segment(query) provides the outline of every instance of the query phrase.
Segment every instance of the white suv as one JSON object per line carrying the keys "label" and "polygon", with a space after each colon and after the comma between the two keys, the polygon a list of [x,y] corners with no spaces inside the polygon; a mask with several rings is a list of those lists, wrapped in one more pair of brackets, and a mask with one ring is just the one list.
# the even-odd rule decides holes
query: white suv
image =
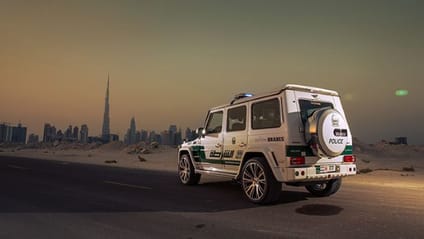
{"label": "white suv", "polygon": [[352,136],[342,106],[338,93],[331,90],[290,84],[277,91],[262,95],[238,94],[231,103],[210,109],[205,122],[205,127],[198,130],[200,136],[192,141],[183,143],[180,147],[178,153],[178,170],[180,181],[187,185],[193,185],[198,183],[202,174],[206,173],[222,176],[229,176],[240,182],[245,194],[250,201],[263,204],[275,202],[279,197],[283,182],[289,185],[304,186],[312,194],[318,196],[328,196],[335,193],[341,187],[341,177],[356,174],[355,158],[352,153]]}

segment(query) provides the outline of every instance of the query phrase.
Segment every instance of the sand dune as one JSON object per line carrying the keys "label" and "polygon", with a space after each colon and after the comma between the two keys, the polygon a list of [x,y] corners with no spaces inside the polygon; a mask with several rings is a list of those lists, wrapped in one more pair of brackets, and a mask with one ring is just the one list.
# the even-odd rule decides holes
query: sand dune
{"label": "sand dune", "polygon": [[356,139],[354,141],[354,153],[357,157],[357,164],[360,170],[366,169],[375,170],[384,170],[405,171],[412,170],[416,172],[424,172],[424,146],[400,145],[393,145],[388,143],[382,142],[375,144],[366,144]]}
{"label": "sand dune", "polygon": [[176,161],[177,149],[167,146],[154,146],[143,144],[133,145],[127,146],[120,142],[113,142],[108,144],[98,145],[60,144],[55,146],[47,147],[43,146],[22,148],[2,148],[0,155],[4,155],[25,157],[72,162],[122,167],[137,168],[143,168],[155,170],[176,171]]}

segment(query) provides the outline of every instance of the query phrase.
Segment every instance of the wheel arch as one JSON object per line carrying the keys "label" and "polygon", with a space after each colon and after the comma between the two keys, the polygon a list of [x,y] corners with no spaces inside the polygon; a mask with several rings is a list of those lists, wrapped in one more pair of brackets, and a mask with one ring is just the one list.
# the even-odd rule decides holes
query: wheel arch
{"label": "wheel arch", "polygon": [[[178,152],[178,156],[177,160],[181,159],[180,158],[183,154],[187,154],[189,156],[190,160],[192,163],[194,167],[195,172],[196,170],[195,164],[196,165],[194,160],[193,157],[191,150],[184,148],[182,150],[181,148]],[[178,163],[178,161],[176,162]]]}
{"label": "wheel arch", "polygon": [[244,154],[237,174],[236,179],[239,179],[241,175],[242,170],[247,161],[252,158],[259,157],[264,158],[266,161],[274,176],[277,181],[283,181],[283,176],[282,174],[279,166],[275,159],[272,158],[272,151],[271,151],[270,151],[250,150],[252,151],[245,152],[245,154]]}

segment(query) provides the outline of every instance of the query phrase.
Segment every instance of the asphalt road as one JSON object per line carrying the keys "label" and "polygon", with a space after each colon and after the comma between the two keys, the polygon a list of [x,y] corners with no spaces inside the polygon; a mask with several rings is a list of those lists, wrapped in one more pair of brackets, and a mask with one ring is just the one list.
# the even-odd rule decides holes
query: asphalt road
{"label": "asphalt road", "polygon": [[353,238],[424,238],[424,196],[422,191],[346,183],[337,194],[327,198],[317,198],[310,195],[302,188],[284,187],[279,203],[269,206],[259,206],[252,204],[245,199],[239,185],[231,182],[208,182],[192,187],[180,185],[175,174],[165,172],[140,170],[32,159],[5,157],[0,157],[0,238],[147,238]]}

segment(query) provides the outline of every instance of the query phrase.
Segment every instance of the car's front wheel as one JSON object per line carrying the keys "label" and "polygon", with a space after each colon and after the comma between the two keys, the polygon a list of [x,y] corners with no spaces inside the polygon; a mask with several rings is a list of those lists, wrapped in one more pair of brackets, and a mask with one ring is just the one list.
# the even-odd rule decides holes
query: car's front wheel
{"label": "car's front wheel", "polygon": [[254,203],[262,204],[266,204],[274,202],[278,200],[281,192],[281,182],[278,182],[275,178],[265,159],[263,158],[252,158],[247,161],[242,170],[242,176],[241,181],[244,192],[248,199]]}
{"label": "car's front wheel", "polygon": [[181,182],[182,183],[186,185],[194,185],[199,183],[201,175],[195,173],[194,167],[190,159],[189,155],[185,154],[182,154],[179,159],[178,166],[178,172],[179,178]]}
{"label": "car's front wheel", "polygon": [[306,185],[305,187],[309,192],[315,196],[322,197],[329,196],[337,192],[341,186],[342,180],[341,178],[337,178],[339,179],[335,179],[325,182],[321,182],[309,185]]}

